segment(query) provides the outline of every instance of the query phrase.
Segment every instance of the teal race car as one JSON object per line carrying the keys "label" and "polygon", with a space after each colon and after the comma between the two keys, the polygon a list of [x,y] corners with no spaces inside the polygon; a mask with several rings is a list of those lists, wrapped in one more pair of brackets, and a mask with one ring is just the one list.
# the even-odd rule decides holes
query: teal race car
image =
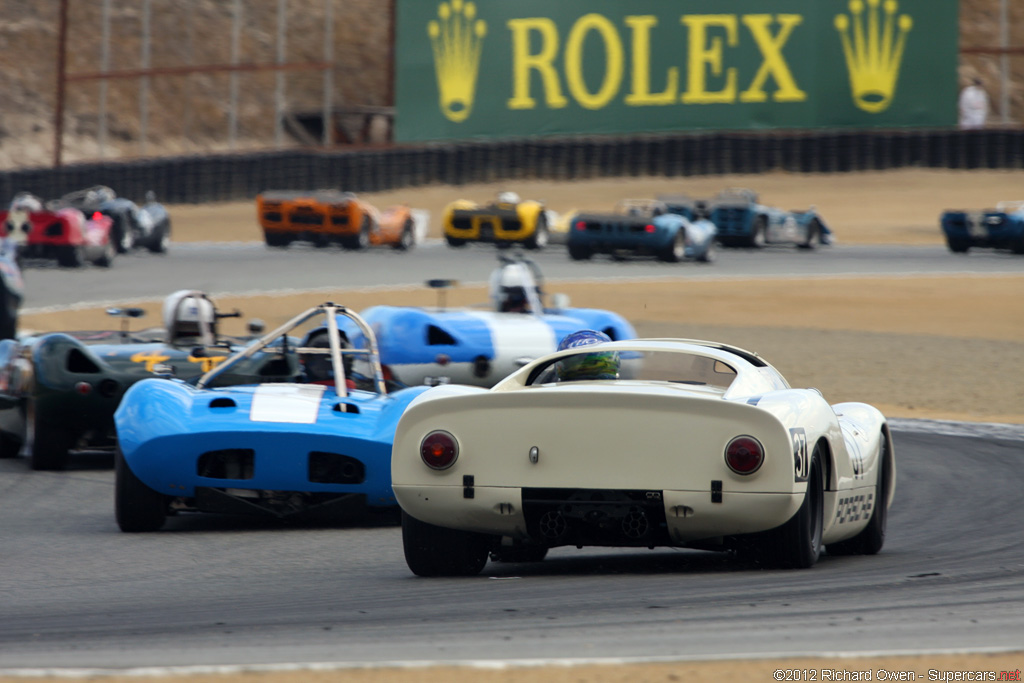
{"label": "teal race car", "polygon": [[[198,376],[214,367],[251,340],[217,335],[217,320],[241,315],[237,312],[220,313],[203,293],[184,290],[168,297],[164,305],[165,327],[129,332],[129,322],[144,315],[142,308],[112,308],[107,313],[122,320],[122,330],[60,332],[0,341],[0,457],[28,456],[33,470],[58,470],[66,468],[71,452],[81,449],[113,451],[115,441],[113,414],[126,390],[139,380],[157,375]],[[282,370],[274,357],[258,355],[220,380],[226,383],[273,377]],[[261,327],[257,322],[250,331],[257,332]]]}

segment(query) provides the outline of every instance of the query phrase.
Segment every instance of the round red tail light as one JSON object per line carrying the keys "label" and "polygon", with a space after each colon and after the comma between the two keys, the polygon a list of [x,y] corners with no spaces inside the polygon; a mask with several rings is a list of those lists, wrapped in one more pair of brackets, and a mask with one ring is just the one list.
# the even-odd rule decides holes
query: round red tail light
{"label": "round red tail light", "polygon": [[439,470],[451,467],[458,458],[459,450],[458,443],[450,433],[443,431],[434,431],[427,435],[421,443],[421,458],[428,467]]}
{"label": "round red tail light", "polygon": [[578,221],[575,225],[575,229],[578,231],[584,231],[586,228],[586,223],[582,221]]}
{"label": "round red tail light", "polygon": [[764,456],[764,449],[758,440],[750,436],[740,436],[732,439],[727,446],[725,452],[725,461],[729,468],[737,474],[748,475],[757,471],[763,462]]}
{"label": "round red tail light", "polygon": [[648,233],[654,233],[656,229],[654,225],[652,224],[647,224],[645,227],[645,231]]}

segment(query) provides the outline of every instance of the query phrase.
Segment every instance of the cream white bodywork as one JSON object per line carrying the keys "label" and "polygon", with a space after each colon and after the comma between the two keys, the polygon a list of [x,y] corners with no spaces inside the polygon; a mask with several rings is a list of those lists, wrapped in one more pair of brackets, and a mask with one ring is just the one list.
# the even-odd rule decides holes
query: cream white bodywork
{"label": "cream white bodywork", "polygon": [[[529,385],[531,378],[553,358],[573,354],[572,350],[551,355],[529,364],[489,390],[453,385],[437,387],[418,397],[404,413],[397,430],[392,457],[392,485],[399,504],[412,517],[438,526],[523,539],[530,538],[523,503],[523,489],[630,490],[662,503],[670,543],[684,545],[769,530],[785,523],[801,506],[808,485],[799,475],[816,447],[825,465],[823,543],[833,543],[855,536],[870,520],[883,442],[890,439],[883,414],[861,402],[829,405],[816,389],[792,389],[773,367],[749,352],[713,343],[682,340],[633,340],[602,345],[626,355],[630,352],[667,352],[680,354],[680,362],[722,363],[736,372],[728,387],[639,380],[591,381]],[[765,447],[764,463],[754,474],[738,475],[728,468],[723,455],[730,440],[741,435],[755,436]],[[421,440],[435,430],[445,430],[458,441],[459,457],[448,470],[430,470],[419,457]],[[884,504],[891,503],[896,467],[891,464]],[[711,494],[720,485],[721,497]]]}

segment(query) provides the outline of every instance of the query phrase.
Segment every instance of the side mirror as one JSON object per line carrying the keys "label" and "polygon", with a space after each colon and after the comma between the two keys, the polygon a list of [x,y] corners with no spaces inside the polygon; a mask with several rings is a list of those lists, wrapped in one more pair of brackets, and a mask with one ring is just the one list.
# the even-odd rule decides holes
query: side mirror
{"label": "side mirror", "polygon": [[196,346],[191,349],[190,355],[195,358],[203,358],[207,356],[206,348],[203,346]]}
{"label": "side mirror", "polygon": [[251,319],[247,325],[247,329],[250,334],[254,336],[260,336],[265,330],[266,326],[263,320],[259,319]]}

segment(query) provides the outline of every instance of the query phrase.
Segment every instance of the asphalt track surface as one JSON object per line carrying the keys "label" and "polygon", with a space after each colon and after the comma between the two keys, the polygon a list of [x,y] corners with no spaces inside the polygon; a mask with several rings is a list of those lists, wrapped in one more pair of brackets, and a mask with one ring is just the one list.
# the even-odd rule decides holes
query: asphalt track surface
{"label": "asphalt track surface", "polygon": [[[436,239],[405,253],[386,248],[351,253],[335,247],[320,249],[307,245],[294,245],[286,249],[269,249],[261,243],[175,243],[165,257],[144,252],[118,257],[109,270],[93,266],[77,269],[59,268],[49,263],[31,264],[25,269],[27,300],[24,304],[29,310],[87,302],[125,302],[136,299],[158,300],[180,288],[200,289],[212,295],[295,289],[385,287],[403,284],[419,286],[429,278],[454,278],[464,283],[485,282],[495,266],[494,249],[480,245],[453,250]],[[646,259],[613,260],[599,256],[580,262],[570,260],[563,246],[553,245],[543,252],[529,252],[549,281],[589,279],[605,282],[618,278],[740,278],[972,273],[981,274],[1024,274],[1024,258],[1003,252],[976,249],[968,255],[954,255],[943,246],[867,246],[842,244],[808,251],[778,246],[758,251],[742,249],[718,250],[715,264],[684,262],[672,264]]]}
{"label": "asphalt track surface", "polygon": [[[64,667],[112,668],[299,662],[376,662],[697,657],[1019,649],[1024,637],[1024,510],[1024,429],[894,420],[898,481],[886,545],[877,557],[826,557],[808,571],[762,570],[724,555],[684,550],[555,549],[542,564],[488,564],[480,578],[419,580],[408,571],[402,555],[400,530],[386,518],[360,519],[344,525],[291,527],[245,518],[194,515],[171,518],[165,530],[151,534],[122,534],[114,523],[112,459],[107,454],[79,454],[66,472],[31,472],[23,459],[0,460],[0,670]],[[483,282],[494,263],[488,253],[426,245],[411,253],[371,252],[362,254],[299,248],[274,253],[259,245],[176,245],[167,258],[143,254],[121,258],[111,270],[29,269],[29,309],[72,304],[87,290],[91,301],[159,297],[185,285],[216,293],[300,288],[383,286],[441,276]],[[972,272],[1022,273],[1024,260],[981,252],[962,259],[936,247],[836,247],[810,254],[789,250],[724,253],[715,265],[595,261],[588,264],[571,263],[557,247],[538,258],[548,278],[749,277]]]}

